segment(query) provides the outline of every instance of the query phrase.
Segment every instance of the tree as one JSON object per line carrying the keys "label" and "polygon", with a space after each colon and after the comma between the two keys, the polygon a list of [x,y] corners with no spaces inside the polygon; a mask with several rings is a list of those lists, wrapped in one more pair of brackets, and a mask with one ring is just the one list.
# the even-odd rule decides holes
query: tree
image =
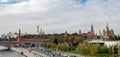
{"label": "tree", "polygon": [[95,56],[99,53],[98,52],[99,45],[94,45],[90,44],[86,45],[82,44],[77,46],[77,50],[80,51],[81,54],[89,54],[93,56]]}
{"label": "tree", "polygon": [[120,56],[120,40],[118,44],[117,43],[118,47],[118,53]]}
{"label": "tree", "polygon": [[65,38],[58,38],[59,41],[57,42],[62,43],[66,42]]}
{"label": "tree", "polygon": [[91,45],[89,48],[89,53],[93,56],[97,55],[98,53],[98,49],[95,45]]}
{"label": "tree", "polygon": [[47,43],[46,48],[50,48],[51,46],[51,44],[49,43]]}
{"label": "tree", "polygon": [[53,41],[53,43],[58,44],[58,38],[54,38]]}
{"label": "tree", "polygon": [[77,50],[81,52],[79,53],[83,53],[82,54],[86,53],[86,49],[84,44],[79,45],[77,46]]}
{"label": "tree", "polygon": [[79,43],[83,43],[84,40],[83,37],[77,37],[79,36],[75,37],[74,36],[74,40],[73,43],[75,47],[78,46]]}
{"label": "tree", "polygon": [[74,50],[75,48],[73,45],[74,37],[72,36],[70,36],[68,37],[66,42],[68,43],[70,50]]}
{"label": "tree", "polygon": [[51,51],[52,50],[56,48],[58,46],[54,43],[51,43],[50,46]]}
{"label": "tree", "polygon": [[112,47],[110,47],[108,51],[109,51],[109,54],[112,54]]}
{"label": "tree", "polygon": [[58,46],[58,50],[65,51],[67,50],[67,44],[63,43],[59,43]]}
{"label": "tree", "polygon": [[74,38],[75,37],[69,36],[67,42],[73,42]]}
{"label": "tree", "polygon": [[78,33],[72,33],[72,36],[78,36]]}
{"label": "tree", "polygon": [[108,53],[108,50],[107,46],[102,46],[101,49],[101,53]]}

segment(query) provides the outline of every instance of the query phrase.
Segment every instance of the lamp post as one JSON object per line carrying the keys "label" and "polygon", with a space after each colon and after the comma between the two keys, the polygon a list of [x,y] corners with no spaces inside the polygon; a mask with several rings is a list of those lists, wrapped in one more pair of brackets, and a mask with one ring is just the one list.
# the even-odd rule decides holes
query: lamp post
{"label": "lamp post", "polygon": [[69,48],[68,43],[65,43],[67,44],[67,53],[68,51],[68,46]]}
{"label": "lamp post", "polygon": [[114,46],[112,46],[112,47],[113,56],[111,57],[114,57]]}
{"label": "lamp post", "polygon": [[120,55],[120,40],[118,43],[118,55]]}

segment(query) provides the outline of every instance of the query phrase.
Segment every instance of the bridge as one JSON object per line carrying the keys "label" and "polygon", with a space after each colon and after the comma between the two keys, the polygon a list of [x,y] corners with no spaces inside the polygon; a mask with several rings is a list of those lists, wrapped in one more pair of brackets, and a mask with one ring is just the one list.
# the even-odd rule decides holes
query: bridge
{"label": "bridge", "polygon": [[[0,46],[8,47],[8,49],[13,46],[17,46],[15,45],[20,46],[25,46],[27,44],[35,46],[39,46],[41,43],[48,42],[51,40],[47,38],[46,39],[44,38],[39,37],[41,38],[29,38],[25,39],[27,38],[22,38],[21,35],[21,30],[19,29],[18,39],[17,37],[16,40],[12,41],[13,40],[9,41],[10,40],[6,41],[0,41]],[[39,36],[39,35],[38,34],[38,36]]]}
{"label": "bridge", "polygon": [[0,41],[0,46],[3,46],[8,48],[9,49],[11,48],[9,47],[18,46],[24,46],[28,45],[35,46],[40,46],[42,42],[43,43],[50,42],[50,39],[38,38],[27,38],[29,39],[22,38],[19,36],[16,40],[12,41],[7,40],[9,41]]}

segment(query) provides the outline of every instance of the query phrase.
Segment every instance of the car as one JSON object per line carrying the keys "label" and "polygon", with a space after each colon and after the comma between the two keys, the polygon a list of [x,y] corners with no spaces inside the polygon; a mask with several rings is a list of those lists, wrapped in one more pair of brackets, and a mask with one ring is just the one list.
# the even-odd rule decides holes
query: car
{"label": "car", "polygon": [[45,51],[50,52],[52,51],[48,49]]}
{"label": "car", "polygon": [[55,54],[51,53],[50,57],[55,57]]}
{"label": "car", "polygon": [[44,51],[46,50],[42,48],[39,50]]}
{"label": "car", "polygon": [[61,55],[61,52],[60,51],[56,51],[57,56],[58,55]]}
{"label": "car", "polygon": [[72,55],[67,56],[70,57],[76,57],[78,56]]}
{"label": "car", "polygon": [[68,57],[70,55],[68,53],[62,52],[61,51],[61,56]]}

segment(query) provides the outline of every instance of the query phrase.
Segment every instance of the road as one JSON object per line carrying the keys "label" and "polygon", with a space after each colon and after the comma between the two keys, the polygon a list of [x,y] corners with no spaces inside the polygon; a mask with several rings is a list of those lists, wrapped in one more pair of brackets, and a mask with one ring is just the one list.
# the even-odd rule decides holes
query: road
{"label": "road", "polygon": [[[42,50],[39,48],[31,48],[31,49],[40,53],[43,54],[47,55],[48,56],[52,56],[50,55],[54,53],[50,52],[47,51],[43,50]],[[75,55],[77,57],[88,57],[90,56],[86,56],[74,54],[67,53],[70,55]],[[56,55],[56,53],[54,57],[66,57],[64,56]]]}
{"label": "road", "polygon": [[[41,50],[38,48],[34,48],[32,49],[40,53],[44,54],[48,56],[51,56],[52,53],[50,52],[46,52],[48,51]],[[65,56],[56,55],[56,53],[54,57],[63,57]]]}

